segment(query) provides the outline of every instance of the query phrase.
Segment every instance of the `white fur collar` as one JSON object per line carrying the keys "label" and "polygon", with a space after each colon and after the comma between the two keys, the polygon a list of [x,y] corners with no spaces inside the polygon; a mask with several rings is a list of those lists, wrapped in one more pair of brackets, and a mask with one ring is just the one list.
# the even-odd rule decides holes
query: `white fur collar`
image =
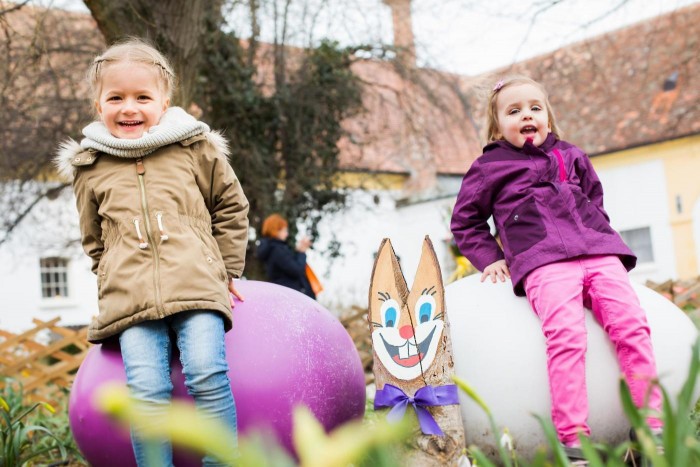
{"label": "white fur collar", "polygon": [[77,142],[70,138],[58,144],[59,146],[53,161],[59,175],[63,180],[71,181],[74,177],[75,168],[72,164],[73,158],[83,150]]}
{"label": "white fur collar", "polygon": [[[60,143],[53,161],[56,168],[61,178],[67,181],[73,181],[77,167],[72,164],[77,155],[85,151],[79,143],[70,138]],[[214,147],[216,151],[227,157],[230,155],[229,143],[220,131],[210,131],[203,134],[208,143]]]}
{"label": "white fur collar", "polygon": [[94,122],[83,129],[84,139],[79,143],[83,149],[92,149],[118,157],[133,158],[142,157],[164,146],[210,131],[209,127],[204,123],[199,121],[179,107],[170,107],[165,111],[157,125],[152,127],[140,137],[135,139],[126,139],[114,137],[101,121]]}

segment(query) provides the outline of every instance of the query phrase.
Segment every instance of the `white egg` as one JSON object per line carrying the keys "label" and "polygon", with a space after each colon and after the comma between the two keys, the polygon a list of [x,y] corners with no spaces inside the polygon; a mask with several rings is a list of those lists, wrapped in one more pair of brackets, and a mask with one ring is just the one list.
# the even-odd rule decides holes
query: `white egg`
{"label": "white egg", "polygon": [[[514,296],[510,281],[502,283],[480,282],[479,275],[472,275],[445,287],[447,311],[450,323],[456,375],[470,384],[490,408],[500,430],[507,426],[520,457],[531,458],[538,446],[547,445],[545,435],[533,414],[538,414],[550,421],[550,401],[546,365],[545,341],[539,321],[525,298]],[[629,424],[623,412],[619,396],[619,368],[612,343],[589,311],[586,318],[588,333],[588,348],[586,358],[586,370],[589,404],[589,424],[593,441],[618,443],[628,438]],[[664,297],[644,286],[633,284],[647,315],[661,383],[675,399],[687,377],[692,345],[698,337],[698,330],[686,314]],[[494,436],[487,418],[482,409],[465,394],[460,393],[467,445],[475,445],[494,457],[496,442]]]}

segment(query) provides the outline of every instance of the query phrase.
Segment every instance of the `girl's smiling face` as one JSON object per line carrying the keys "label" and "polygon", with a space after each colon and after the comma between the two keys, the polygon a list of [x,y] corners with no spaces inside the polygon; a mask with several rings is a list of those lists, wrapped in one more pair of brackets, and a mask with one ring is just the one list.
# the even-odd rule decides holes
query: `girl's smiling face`
{"label": "girl's smiling face", "polygon": [[524,83],[506,87],[499,92],[496,103],[499,136],[518,148],[522,148],[527,140],[531,139],[535,146],[540,146],[545,140],[551,128],[546,105],[546,97],[540,89],[530,83]]}
{"label": "girl's smiling face", "polygon": [[98,98],[95,102],[96,108],[102,122],[115,138],[131,139],[139,138],[151,128],[159,123],[160,119],[169,105],[169,100],[163,90],[165,87],[156,67],[144,64],[129,62],[120,62],[108,65],[104,70],[101,81],[101,87]]}

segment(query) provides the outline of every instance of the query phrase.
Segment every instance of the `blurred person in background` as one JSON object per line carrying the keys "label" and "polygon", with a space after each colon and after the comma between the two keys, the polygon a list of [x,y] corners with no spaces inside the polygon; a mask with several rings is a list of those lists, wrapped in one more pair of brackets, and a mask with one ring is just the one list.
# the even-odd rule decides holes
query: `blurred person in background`
{"label": "blurred person in background", "polygon": [[[311,240],[307,237],[300,238],[294,251],[287,242],[289,234],[288,223],[280,214],[272,214],[264,220],[262,228],[262,238],[257,249],[256,256],[264,263],[267,280],[274,283],[296,290],[314,299],[320,287],[315,276],[308,266],[306,259],[306,252],[312,245]],[[317,286],[313,288],[309,279],[313,279]]]}

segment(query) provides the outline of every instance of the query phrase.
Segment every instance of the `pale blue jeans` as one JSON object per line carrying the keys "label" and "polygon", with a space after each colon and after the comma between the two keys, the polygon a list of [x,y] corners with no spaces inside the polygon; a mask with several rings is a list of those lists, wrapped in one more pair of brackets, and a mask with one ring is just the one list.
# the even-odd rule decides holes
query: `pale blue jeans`
{"label": "pale blue jeans", "polygon": [[[197,409],[207,417],[220,420],[235,434],[237,429],[236,409],[227,374],[228,366],[225,355],[223,318],[216,312],[205,310],[197,310],[178,313],[165,319],[139,323],[123,331],[119,338],[129,388],[142,413],[158,414],[164,412],[169,406],[173,387],[170,372],[172,345],[171,335],[175,336],[188,392],[194,398]],[[132,428],[131,436],[135,457],[139,467],[151,467],[172,466],[172,447],[168,440],[152,441],[143,440]],[[204,456],[203,466],[225,466],[211,456]],[[232,450],[236,447],[235,435],[232,441]]]}

